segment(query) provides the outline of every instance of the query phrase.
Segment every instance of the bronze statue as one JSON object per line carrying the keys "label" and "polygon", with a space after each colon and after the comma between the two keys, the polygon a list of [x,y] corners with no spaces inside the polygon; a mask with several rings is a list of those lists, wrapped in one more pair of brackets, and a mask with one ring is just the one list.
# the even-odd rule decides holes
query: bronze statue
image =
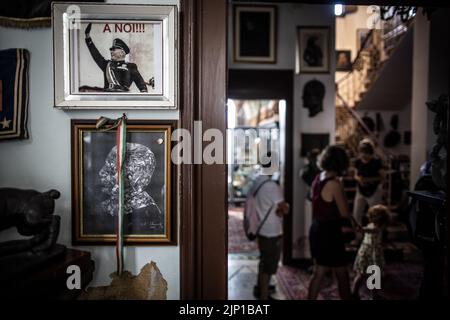
{"label": "bronze statue", "polygon": [[60,224],[60,216],[54,215],[55,199],[60,198],[60,192],[53,189],[43,193],[33,190],[24,190],[12,188],[0,188],[0,231],[15,227],[22,236],[34,236],[28,239],[0,242],[0,261],[5,261],[10,256],[26,253],[36,256],[41,256],[52,250],[56,243],[59,232]]}

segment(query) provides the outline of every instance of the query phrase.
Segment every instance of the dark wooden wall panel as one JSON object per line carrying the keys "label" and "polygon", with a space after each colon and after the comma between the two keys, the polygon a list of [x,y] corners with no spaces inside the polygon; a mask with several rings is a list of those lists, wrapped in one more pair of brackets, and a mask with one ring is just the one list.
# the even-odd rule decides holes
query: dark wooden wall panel
{"label": "dark wooden wall panel", "polygon": [[[204,268],[209,271],[203,274],[203,298],[222,299],[227,297],[227,169],[225,163],[216,165],[202,165],[202,220],[202,227],[204,240],[203,253]],[[200,118],[203,122],[203,130],[210,128],[218,128],[226,138],[226,74],[227,70],[226,57],[226,0],[203,0],[202,20],[203,24],[202,30],[201,49],[202,60],[201,69],[201,113]],[[226,160],[226,150],[224,145],[223,154]]]}
{"label": "dark wooden wall panel", "polygon": [[[227,262],[226,183],[226,164],[211,165],[198,164],[196,165],[183,165],[181,169],[181,258],[181,299],[227,299]],[[226,127],[225,101],[226,97],[226,0],[184,0],[182,4],[182,24],[181,70],[182,86],[181,127],[193,131],[194,121],[201,119],[204,131],[210,128],[216,128],[222,131],[225,137]],[[226,149],[224,144],[224,157],[226,154]]]}

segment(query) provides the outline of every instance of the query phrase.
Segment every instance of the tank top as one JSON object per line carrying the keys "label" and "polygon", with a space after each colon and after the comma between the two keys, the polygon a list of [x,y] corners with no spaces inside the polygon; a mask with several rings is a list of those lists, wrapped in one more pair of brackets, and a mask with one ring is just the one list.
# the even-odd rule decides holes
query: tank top
{"label": "tank top", "polygon": [[320,174],[318,174],[314,180],[312,187],[312,201],[313,219],[319,222],[335,222],[340,220],[340,213],[335,200],[330,202],[326,201],[322,198],[321,193],[323,189],[327,182],[335,178],[333,177],[327,178],[321,181],[320,178]]}

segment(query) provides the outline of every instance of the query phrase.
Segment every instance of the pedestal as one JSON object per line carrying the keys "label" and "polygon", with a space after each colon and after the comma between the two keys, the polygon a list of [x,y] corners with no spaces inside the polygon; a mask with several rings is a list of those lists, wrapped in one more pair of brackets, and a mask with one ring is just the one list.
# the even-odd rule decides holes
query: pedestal
{"label": "pedestal", "polygon": [[[21,298],[50,299],[76,299],[81,292],[89,283],[93,279],[94,263],[89,252],[71,249],[67,249],[63,246],[57,244],[55,248],[48,256],[39,257],[35,257],[30,262],[25,255],[13,257],[10,261],[0,261],[0,294],[0,298],[15,299]],[[81,289],[77,289],[71,290],[67,288],[67,279],[71,274],[67,274],[67,269],[71,264],[80,267]],[[17,268],[15,270],[11,268],[11,263],[15,264]]]}

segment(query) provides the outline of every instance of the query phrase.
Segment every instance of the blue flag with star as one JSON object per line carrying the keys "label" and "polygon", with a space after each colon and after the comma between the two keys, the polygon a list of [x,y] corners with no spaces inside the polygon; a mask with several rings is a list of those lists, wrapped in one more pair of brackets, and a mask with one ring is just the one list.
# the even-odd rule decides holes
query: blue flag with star
{"label": "blue flag with star", "polygon": [[0,140],[13,139],[27,139],[29,136],[27,126],[28,116],[29,94],[28,72],[29,68],[29,51],[25,49],[9,49],[0,51]]}

